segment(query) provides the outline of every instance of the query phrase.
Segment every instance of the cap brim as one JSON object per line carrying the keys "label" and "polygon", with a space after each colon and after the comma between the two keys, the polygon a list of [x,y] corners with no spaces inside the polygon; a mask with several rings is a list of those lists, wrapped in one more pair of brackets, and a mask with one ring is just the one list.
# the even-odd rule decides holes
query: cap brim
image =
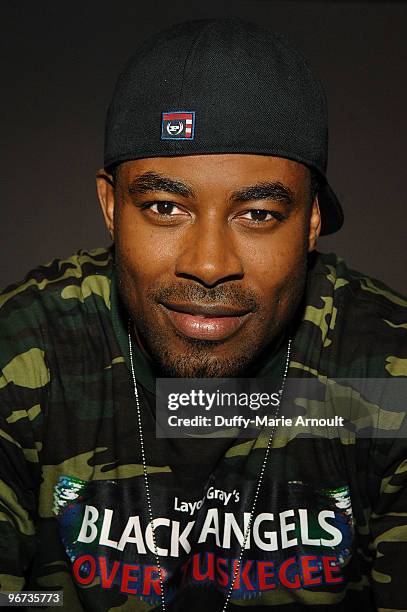
{"label": "cap brim", "polygon": [[344,220],[344,214],[340,203],[337,197],[328,182],[324,181],[320,187],[318,193],[318,199],[321,215],[321,235],[326,235],[331,234],[337,231],[342,227]]}

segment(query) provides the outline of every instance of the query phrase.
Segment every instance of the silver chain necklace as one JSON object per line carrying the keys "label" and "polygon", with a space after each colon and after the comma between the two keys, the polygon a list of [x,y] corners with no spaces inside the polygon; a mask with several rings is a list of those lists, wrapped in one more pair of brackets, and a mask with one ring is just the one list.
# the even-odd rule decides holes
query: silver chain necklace
{"label": "silver chain necklace", "polygon": [[[133,360],[133,355],[131,335],[131,319],[129,319],[128,326],[128,338],[130,362],[136,403],[139,435],[145,487],[149,519],[152,529],[152,537],[155,557],[159,578],[160,588],[161,606],[162,612],[166,612],[166,606],[161,564],[159,558],[155,534],[155,530],[146,460],[142,425],[140,404]],[[222,612],[226,612],[240,568],[247,540],[249,536],[251,526],[264,474],[270,451],[272,441],[275,429],[273,425],[268,441],[254,496],[251,510],[237,564],[236,564],[231,584],[228,591]],[[281,388],[279,389],[280,401],[276,409],[274,417],[277,418],[287,376],[289,366],[292,340],[289,338],[287,348],[285,367],[282,380]]]}

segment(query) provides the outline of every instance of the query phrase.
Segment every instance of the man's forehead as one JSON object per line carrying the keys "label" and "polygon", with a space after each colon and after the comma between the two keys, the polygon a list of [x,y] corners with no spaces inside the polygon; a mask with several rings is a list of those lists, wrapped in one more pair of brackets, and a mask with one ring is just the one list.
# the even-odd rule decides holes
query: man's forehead
{"label": "man's forehead", "polygon": [[242,154],[209,154],[205,155],[160,157],[138,159],[124,162],[120,166],[120,175],[127,184],[138,181],[140,188],[154,186],[153,178],[159,176],[183,183],[192,192],[202,188],[209,189],[221,186],[225,189],[234,189],[255,184],[268,180],[278,181],[289,186],[294,190],[301,187],[304,183],[308,184],[309,170],[304,164],[284,158],[271,156]]}

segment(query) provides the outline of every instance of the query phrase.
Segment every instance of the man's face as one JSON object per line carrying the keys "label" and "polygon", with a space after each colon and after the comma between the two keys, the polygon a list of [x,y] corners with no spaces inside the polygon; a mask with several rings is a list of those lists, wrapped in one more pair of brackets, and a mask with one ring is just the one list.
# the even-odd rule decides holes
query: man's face
{"label": "man's face", "polygon": [[141,159],[120,164],[114,190],[101,172],[98,180],[100,198],[107,225],[114,236],[119,292],[134,322],[136,336],[141,347],[156,363],[164,374],[172,376],[232,376],[243,372],[273,341],[292,316],[300,301],[305,283],[308,251],[314,248],[320,222],[317,202],[311,203],[309,170],[301,164],[281,158],[255,155],[223,154]]}

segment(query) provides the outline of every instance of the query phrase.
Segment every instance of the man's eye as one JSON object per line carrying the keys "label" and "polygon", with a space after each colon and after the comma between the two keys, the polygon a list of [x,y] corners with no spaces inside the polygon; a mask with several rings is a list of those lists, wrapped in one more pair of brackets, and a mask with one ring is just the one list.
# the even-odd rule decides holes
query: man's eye
{"label": "man's eye", "polygon": [[177,214],[183,213],[177,206],[170,202],[162,201],[158,201],[160,202],[151,203],[146,206],[146,208],[153,211],[154,213],[165,216],[173,216]]}
{"label": "man's eye", "polygon": [[252,209],[241,215],[240,216],[241,218],[248,219],[251,221],[257,222],[259,223],[269,221],[273,219],[282,220],[282,214],[281,216],[277,213],[266,210],[260,209]]}

